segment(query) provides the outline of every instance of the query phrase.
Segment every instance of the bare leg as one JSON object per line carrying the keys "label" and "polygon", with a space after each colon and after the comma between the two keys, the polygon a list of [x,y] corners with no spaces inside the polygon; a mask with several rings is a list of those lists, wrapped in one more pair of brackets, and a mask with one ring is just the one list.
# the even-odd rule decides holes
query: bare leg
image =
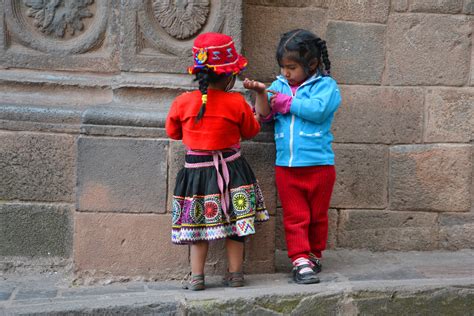
{"label": "bare leg", "polygon": [[204,241],[200,241],[195,243],[191,245],[191,270],[193,275],[200,275],[204,274],[204,268],[208,250],[208,242]]}
{"label": "bare leg", "polygon": [[230,239],[226,239],[226,247],[229,267],[228,268],[229,272],[241,272],[242,270],[244,251],[244,244],[243,242],[235,241]]}

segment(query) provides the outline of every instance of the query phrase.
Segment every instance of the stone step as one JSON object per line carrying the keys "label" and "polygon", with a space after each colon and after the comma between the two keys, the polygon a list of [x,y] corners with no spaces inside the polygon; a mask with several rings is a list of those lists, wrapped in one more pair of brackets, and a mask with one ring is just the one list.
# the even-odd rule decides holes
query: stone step
{"label": "stone step", "polygon": [[339,250],[327,252],[323,262],[323,271],[320,275],[321,283],[310,285],[298,285],[293,282],[289,273],[246,275],[246,286],[241,288],[227,288],[222,285],[220,276],[207,276],[205,291],[195,292],[181,289],[179,280],[152,282],[128,282],[107,284],[107,280],[86,286],[74,285],[73,276],[60,273],[6,274],[0,278],[0,315],[108,315],[112,314],[141,315],[284,315],[436,315],[474,315],[474,250],[463,250],[455,252],[392,252],[374,253],[366,251]]}

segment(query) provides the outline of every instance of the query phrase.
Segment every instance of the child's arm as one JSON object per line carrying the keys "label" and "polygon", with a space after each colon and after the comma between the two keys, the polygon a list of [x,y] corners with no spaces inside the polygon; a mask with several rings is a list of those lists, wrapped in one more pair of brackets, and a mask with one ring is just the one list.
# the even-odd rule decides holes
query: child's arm
{"label": "child's arm", "polygon": [[259,117],[268,117],[271,112],[271,109],[268,101],[268,97],[266,88],[265,84],[254,80],[250,80],[246,78],[243,83],[244,87],[247,89],[252,90],[256,92],[255,109]]}
{"label": "child's arm", "polygon": [[165,125],[166,131],[166,132],[171,139],[179,140],[183,138],[182,131],[182,127],[181,122],[177,108],[177,103],[178,102],[174,101],[167,116]]}

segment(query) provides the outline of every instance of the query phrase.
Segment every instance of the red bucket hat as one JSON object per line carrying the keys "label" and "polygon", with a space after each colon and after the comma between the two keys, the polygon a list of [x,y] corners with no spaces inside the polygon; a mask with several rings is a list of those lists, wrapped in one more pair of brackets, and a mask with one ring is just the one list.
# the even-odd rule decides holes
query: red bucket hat
{"label": "red bucket hat", "polygon": [[194,65],[188,68],[189,74],[194,74],[205,68],[212,69],[217,74],[238,74],[247,66],[247,62],[246,58],[238,54],[235,48],[234,43],[231,37],[225,34],[208,32],[201,34],[194,40],[193,51]]}

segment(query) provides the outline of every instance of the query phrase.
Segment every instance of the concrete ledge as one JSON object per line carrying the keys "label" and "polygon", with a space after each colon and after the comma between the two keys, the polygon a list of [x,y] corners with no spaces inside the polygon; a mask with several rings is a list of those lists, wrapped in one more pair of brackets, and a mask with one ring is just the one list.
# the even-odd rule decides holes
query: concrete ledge
{"label": "concrete ledge", "polygon": [[38,106],[34,105],[18,105],[2,104],[0,107],[0,129],[19,131],[44,131],[70,133],[78,133],[80,126],[80,119],[82,110],[78,109],[63,107]]}
{"label": "concrete ledge", "polygon": [[207,290],[200,292],[181,290],[179,281],[118,283],[87,286],[70,286],[75,282],[66,276],[52,274],[34,275],[6,275],[0,287],[0,314],[59,315],[135,314],[199,315],[378,315],[471,315],[474,308],[474,250],[466,250],[454,252],[396,252],[374,253],[366,251],[327,251],[323,264],[323,271],[320,275],[321,284],[298,285],[290,281],[290,274],[246,275],[246,286],[242,288],[223,288],[219,275],[206,278]]}
{"label": "concrete ledge", "polygon": [[[81,134],[99,136],[156,138],[166,138],[165,125],[168,110],[150,108],[145,106],[141,107],[134,107],[127,103],[109,103],[111,104],[95,105],[84,107],[17,104],[0,104],[0,129],[15,131],[30,131]],[[252,140],[259,142],[273,142],[273,124],[262,124],[262,131]]]}
{"label": "concrete ledge", "polygon": [[164,127],[167,113],[162,113],[151,110],[132,109],[118,106],[111,106],[106,105],[102,106],[98,106],[90,108],[84,111],[82,115],[82,124],[103,125],[133,126],[138,127]]}

